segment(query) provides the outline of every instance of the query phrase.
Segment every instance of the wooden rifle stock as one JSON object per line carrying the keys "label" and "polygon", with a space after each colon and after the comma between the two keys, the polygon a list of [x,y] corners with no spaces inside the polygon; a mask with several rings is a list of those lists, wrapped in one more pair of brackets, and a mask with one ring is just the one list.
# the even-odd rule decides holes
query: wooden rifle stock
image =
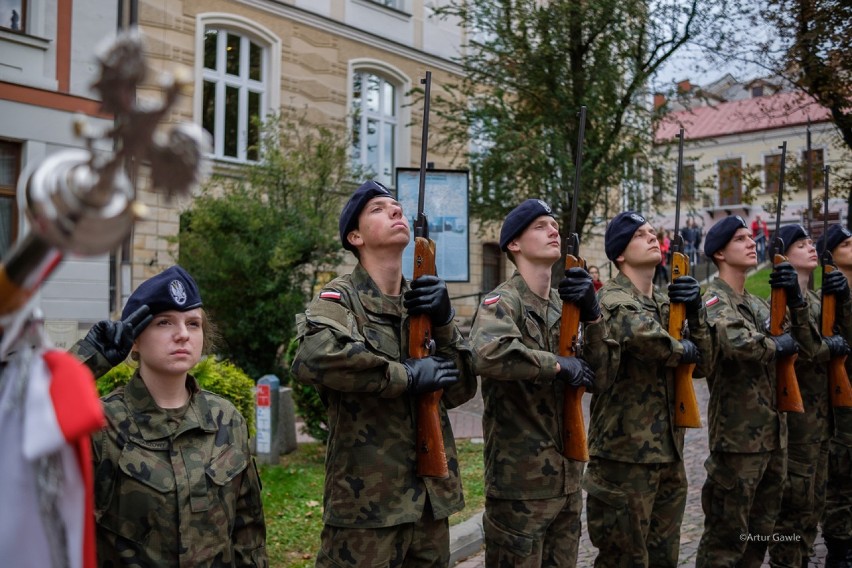
{"label": "wooden rifle stock", "polygon": [[[582,397],[585,391],[585,387],[574,387],[566,385],[563,401],[563,454],[566,458],[583,462],[589,461],[585,423],[582,406]],[[574,304],[563,302],[560,326],[559,347],[559,355],[567,357],[576,357],[580,341],[580,308]],[[565,261],[565,270],[576,267],[585,268],[585,260],[567,253]]]}
{"label": "wooden rifle stock", "polygon": [[[804,413],[804,407],[795,372],[794,364],[799,355],[793,354],[778,358],[776,365],[777,397],[778,410],[785,412],[791,412]],[[786,316],[787,298],[786,290],[780,288],[775,288],[771,290],[770,313],[770,334],[774,337],[784,334],[783,323]],[[786,257],[780,254],[775,254],[773,260],[774,266],[787,261]]]}
{"label": "wooden rifle stock", "polygon": [[[845,366],[847,355],[832,357],[828,366],[828,375],[832,407],[852,407],[852,387]],[[832,294],[823,294],[822,299],[821,334],[825,337],[830,337],[834,335],[834,331],[836,316],[836,296]],[[837,270],[834,265],[825,265],[824,275]]]}
{"label": "wooden rifle stock", "polygon": [[[675,370],[675,426],[681,428],[701,428],[700,412],[694,388],[692,375],[695,367],[695,362],[686,364],[678,364]],[[686,319],[686,309],[683,303],[670,303],[668,334],[679,341],[683,338],[684,323]],[[678,278],[689,274],[689,259],[684,253],[676,252],[672,254],[672,283]]]}
{"label": "wooden rifle stock", "polygon": [[[444,390],[438,390],[432,392],[420,394],[417,401],[417,439],[416,443],[417,459],[417,475],[423,477],[447,478],[449,475],[443,437],[439,404]],[[432,326],[429,314],[418,314],[409,318],[409,355],[413,358],[424,358],[434,353],[434,341],[432,337]],[[414,246],[414,264],[413,279],[426,275],[435,275],[435,243],[430,239],[416,236]]]}

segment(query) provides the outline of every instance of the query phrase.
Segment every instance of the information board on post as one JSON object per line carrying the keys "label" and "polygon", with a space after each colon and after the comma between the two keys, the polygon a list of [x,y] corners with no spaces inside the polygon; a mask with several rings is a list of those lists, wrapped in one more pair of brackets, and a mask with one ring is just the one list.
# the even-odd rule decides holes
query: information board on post
{"label": "information board on post", "polygon": [[271,452],[271,421],[271,389],[269,384],[258,384],[256,396],[256,434],[257,452],[267,454]]}
{"label": "information board on post", "polygon": [[[469,184],[469,171],[463,170],[428,169],[426,173],[424,210],[429,222],[429,236],[436,244],[436,267],[438,276],[447,282],[466,282],[470,280],[469,257],[469,211],[468,206]],[[420,169],[416,168],[396,168],[397,199],[401,204],[409,223],[412,227],[417,211]],[[403,253],[403,274],[409,280],[413,275],[413,238]]]}

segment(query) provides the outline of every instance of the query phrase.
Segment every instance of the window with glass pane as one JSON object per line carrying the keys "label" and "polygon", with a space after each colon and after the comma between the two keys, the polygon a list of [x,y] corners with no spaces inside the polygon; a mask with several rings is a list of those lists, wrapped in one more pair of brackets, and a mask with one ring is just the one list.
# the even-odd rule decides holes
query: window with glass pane
{"label": "window with glass pane", "polygon": [[0,0],[0,27],[13,31],[22,32],[26,32],[26,12],[27,4],[26,0]]}
{"label": "window with glass pane", "polygon": [[[823,149],[812,149],[810,153],[811,155],[810,166],[811,170],[811,189],[822,190],[824,183],[823,172],[824,164]],[[808,153],[806,150],[802,152],[801,164],[802,168],[802,189],[807,189],[808,185],[807,171],[808,165]]]}
{"label": "window with glass pane", "polygon": [[6,255],[14,242],[18,229],[18,215],[15,190],[20,168],[21,144],[5,141],[0,141],[0,258]]}
{"label": "window with glass pane", "polygon": [[375,74],[363,71],[354,73],[352,88],[353,143],[351,156],[354,162],[369,169],[370,174],[375,176],[377,180],[389,186],[393,184],[393,174],[395,166],[395,156],[398,112],[397,89],[394,84]]}
{"label": "window with glass pane", "polygon": [[718,163],[719,181],[719,205],[727,205],[740,204],[742,201],[742,167],[740,158],[720,160]]}
{"label": "window with glass pane", "polygon": [[402,11],[404,0],[369,0],[373,3],[397,9]]}
{"label": "window with glass pane", "polygon": [[207,28],[205,32],[203,60],[202,108],[201,112],[202,126],[212,135],[214,144],[214,156],[244,161],[257,159],[261,124],[263,120],[267,77],[266,64],[267,50],[250,38],[226,29]]}
{"label": "window with glass pane", "polygon": [[690,164],[683,166],[682,175],[682,197],[688,202],[693,202],[698,198],[695,177],[695,165]]}
{"label": "window with glass pane", "polygon": [[779,186],[780,176],[781,154],[775,154],[773,155],[768,155],[764,157],[764,167],[765,193],[770,194],[777,194]]}

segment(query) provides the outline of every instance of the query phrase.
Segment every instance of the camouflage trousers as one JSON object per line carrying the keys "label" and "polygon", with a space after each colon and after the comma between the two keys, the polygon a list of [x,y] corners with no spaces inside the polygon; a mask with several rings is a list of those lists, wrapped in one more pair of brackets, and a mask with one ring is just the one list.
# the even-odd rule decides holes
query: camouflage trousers
{"label": "camouflage trousers", "polygon": [[484,527],[486,566],[501,567],[507,566],[525,568],[554,567],[571,567],[576,566],[581,529],[582,493],[578,490],[565,496],[551,499],[511,500],[487,498],[483,523]]}
{"label": "camouflage trousers", "polygon": [[841,540],[852,540],[852,447],[832,440],[830,443],[829,452],[828,478],[824,511],[822,522],[822,532],[826,537]]}
{"label": "camouflage trousers", "polygon": [[316,568],[359,568],[382,567],[393,568],[397,567],[412,568],[447,568],[449,561],[449,527],[447,519],[435,520],[432,514],[431,507],[427,506],[421,519],[415,523],[407,523],[395,526],[369,529],[348,528],[324,525],[321,535],[321,547],[315,564]]}
{"label": "camouflage trousers", "polygon": [[733,453],[712,451],[705,463],[707,478],[702,489],[702,506],[705,517],[705,528],[699,544],[696,564],[698,568],[711,567],[760,567],[773,534],[775,521],[779,512],[786,475],[786,448],[772,451],[751,454]]}
{"label": "camouflage trousers", "polygon": [[686,503],[687,479],[683,462],[655,464],[639,464],[620,462],[592,457],[584,476],[582,486],[587,492],[587,520],[590,539],[599,551],[595,561],[595,567],[650,567],[661,568],[677,566],[680,543],[680,530]]}
{"label": "camouflage trousers", "polygon": [[807,560],[812,555],[812,548],[817,535],[817,527],[824,508],[828,459],[828,440],[821,443],[788,445],[787,454],[787,474],[781,507],[769,545],[770,563],[772,567],[801,568],[803,559]]}

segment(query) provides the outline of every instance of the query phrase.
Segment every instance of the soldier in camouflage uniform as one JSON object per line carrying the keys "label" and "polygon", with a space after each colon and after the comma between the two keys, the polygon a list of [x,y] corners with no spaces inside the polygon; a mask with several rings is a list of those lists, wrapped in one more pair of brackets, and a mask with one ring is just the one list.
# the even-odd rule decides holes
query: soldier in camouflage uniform
{"label": "soldier in camouflage uniform", "polygon": [[[830,439],[826,495],[824,511],[821,522],[823,535],[827,549],[826,568],[852,568],[852,408],[834,407],[832,413],[834,430]],[[844,280],[823,291],[835,294],[837,301],[837,325],[848,342],[852,342],[852,304],[848,282],[852,279],[852,233],[842,225],[832,225],[824,238],[820,239],[818,249],[821,254],[827,248],[839,270],[825,276],[829,278],[833,274],[844,274]],[[846,358],[846,373],[852,376],[852,358]]]}
{"label": "soldier in camouflage uniform", "polygon": [[[800,352],[795,364],[795,370],[804,406],[804,413],[789,413],[787,417],[788,432],[787,475],[780,511],[775,526],[775,537],[769,544],[771,566],[790,568],[807,567],[824,503],[830,429],[830,401],[827,373],[827,362],[832,358],[847,355],[849,348],[842,334],[824,338],[820,335],[821,318],[820,297],[813,290],[808,292],[810,342],[800,344]],[[803,226],[796,224],[780,228],[778,234],[785,246],[784,254],[797,273],[800,289],[807,290],[809,278],[819,263],[816,248]],[[827,274],[827,280],[836,279],[846,282],[842,273]]]}
{"label": "soldier in camouflage uniform", "polygon": [[[789,332],[772,338],[767,331],[769,312],[767,302],[750,294],[744,288],[747,273],[757,265],[756,245],[744,220],[739,216],[728,216],[709,229],[705,242],[705,253],[718,267],[719,275],[708,287],[704,295],[709,324],[716,349],[707,379],[710,392],[708,411],[710,454],[705,463],[707,477],[702,492],[702,505],[705,516],[705,527],[698,549],[697,566],[758,566],[762,564],[780,506],[786,471],[787,423],[785,415],[777,409],[775,358],[798,352],[798,345]],[[775,268],[770,278],[772,288],[785,288],[793,322],[793,334],[804,343],[809,342],[808,307],[801,293],[796,272],[787,262]]]}
{"label": "soldier in camouflage uniform", "polygon": [[[500,245],[517,267],[513,275],[485,297],[476,314],[471,331],[471,344],[477,373],[481,376],[484,411],[486,505],[483,519],[487,566],[543,567],[567,567],[576,565],[581,527],[582,497],[579,484],[583,464],[563,457],[563,400],[566,386],[591,388],[593,373],[584,360],[558,356],[562,300],[551,284],[551,266],[562,257],[559,229],[550,207],[541,200],[529,199],[513,209],[505,219],[500,236]],[[591,277],[581,268],[574,268],[562,287],[566,300],[579,305],[582,321],[593,322],[586,326],[586,340],[591,343],[602,340],[603,327]]]}
{"label": "soldier in camouflage uniform", "polygon": [[182,268],[175,266],[144,282],[129,298],[120,322],[101,322],[71,350],[100,374],[126,357],[128,348],[139,367],[129,382],[103,398],[108,427],[93,436],[98,561],[101,566],[164,566],[266,567],[265,530],[259,477],[250,453],[246,422],[230,401],[201,389],[188,371],[198,362],[208,339],[205,335],[206,321],[195,281]]}
{"label": "soldier in camouflage uniform", "polygon": [[[678,564],[680,532],[687,494],[687,480],[683,460],[684,431],[674,426],[674,368],[681,363],[700,363],[700,357],[711,349],[698,281],[685,275],[669,286],[668,298],[653,287],[655,267],[661,262],[661,249],[653,227],[637,212],[624,212],[615,217],[605,231],[605,250],[608,258],[616,264],[619,274],[604,285],[598,294],[606,327],[604,343],[589,344],[583,353],[595,371],[596,383],[592,399],[589,432],[590,461],[581,485],[587,492],[587,516],[591,541],[599,550],[594,566],[672,567]],[[685,304],[691,336],[679,341],[668,334],[669,301]],[[694,376],[703,376],[700,366]]]}
{"label": "soldier in camouflage uniform", "polygon": [[[299,346],[291,369],[298,381],[317,387],[328,413],[329,434],[324,493],[324,524],[316,566],[447,566],[449,559],[449,515],[462,509],[464,504],[454,439],[446,411],[474,397],[477,382],[471,368],[470,353],[455,323],[445,283],[434,276],[423,276],[408,284],[402,276],[402,254],[411,237],[408,223],[399,204],[385,187],[371,180],[357,189],[343,209],[339,222],[341,243],[359,259],[353,272],[330,281],[297,319]],[[417,395],[443,389],[440,414],[449,473],[448,479],[421,478],[416,475]],[[436,348],[435,355],[419,359],[408,358],[409,315],[429,313]]]}

